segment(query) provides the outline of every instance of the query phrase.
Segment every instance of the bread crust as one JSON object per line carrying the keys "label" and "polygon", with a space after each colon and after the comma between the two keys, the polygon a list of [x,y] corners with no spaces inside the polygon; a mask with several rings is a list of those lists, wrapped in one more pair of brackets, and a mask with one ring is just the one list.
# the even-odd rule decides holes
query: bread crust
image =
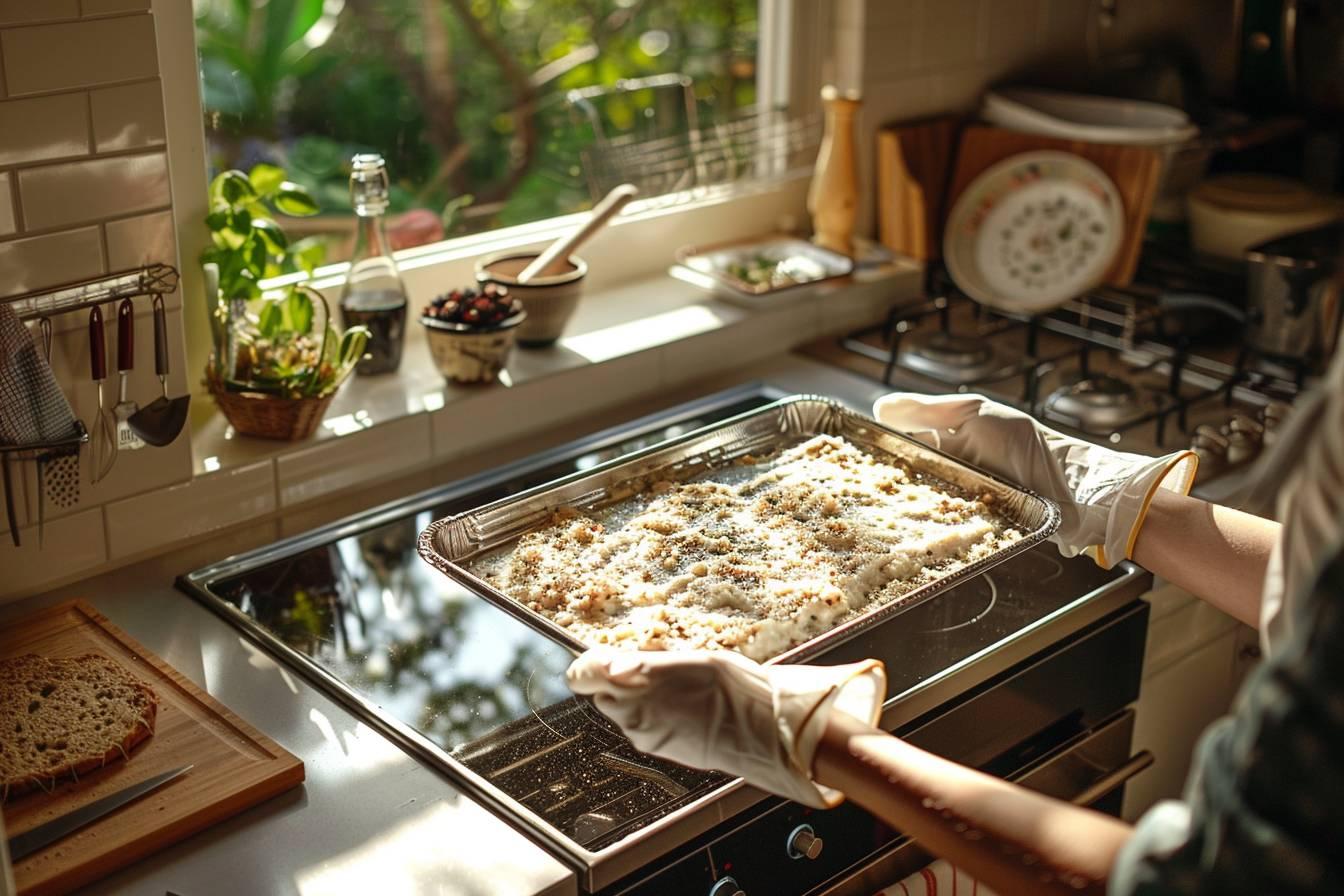
{"label": "bread crust", "polygon": [[0,723],[0,738],[8,746],[13,743],[17,755],[16,719],[8,718],[12,714],[18,716],[21,701],[28,695],[16,692],[23,682],[37,676],[55,679],[73,678],[80,672],[110,677],[109,684],[135,695],[129,708],[136,713],[127,731],[101,753],[72,756],[59,764],[37,770],[15,769],[13,756],[0,771],[0,803],[37,790],[50,791],[64,778],[78,778],[118,760],[129,760],[131,751],[154,734],[159,698],[151,687],[105,656],[91,653],[71,658],[48,659],[31,653],[21,656],[0,660],[0,707],[7,715]]}

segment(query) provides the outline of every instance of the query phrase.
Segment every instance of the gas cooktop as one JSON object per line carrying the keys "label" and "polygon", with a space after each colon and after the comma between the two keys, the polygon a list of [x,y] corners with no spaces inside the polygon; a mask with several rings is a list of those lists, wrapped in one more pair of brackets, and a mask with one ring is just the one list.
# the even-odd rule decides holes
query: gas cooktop
{"label": "gas cooktop", "polygon": [[[755,385],[722,393],[464,482],[447,486],[184,576],[178,584],[456,781],[474,776],[475,792],[531,829],[548,828],[547,838],[571,852],[596,853],[730,782],[722,774],[692,770],[639,754],[607,719],[569,693],[564,678],[569,652],[421,562],[415,550],[417,534],[435,519],[465,510],[775,400],[780,391]],[[1104,571],[1085,560],[1064,560],[1049,544],[1027,552],[839,647],[823,663],[874,656],[886,660],[892,695],[902,694],[1136,571]]]}

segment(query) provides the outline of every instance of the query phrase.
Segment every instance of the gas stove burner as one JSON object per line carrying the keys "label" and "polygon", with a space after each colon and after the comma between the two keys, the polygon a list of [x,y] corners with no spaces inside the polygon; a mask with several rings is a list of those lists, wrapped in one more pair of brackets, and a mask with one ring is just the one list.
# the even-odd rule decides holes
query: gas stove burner
{"label": "gas stove burner", "polygon": [[998,598],[998,588],[991,574],[986,573],[974,578],[919,608],[920,615],[916,622],[920,634],[933,634],[953,631],[976,623],[992,610]]}
{"label": "gas stove burner", "polygon": [[1005,371],[1008,365],[985,340],[974,336],[954,334],[941,330],[912,334],[903,339],[896,363],[907,368],[942,381],[955,384],[969,383],[990,378]]}
{"label": "gas stove burner", "polygon": [[1045,416],[1089,432],[1098,433],[1112,432],[1133,422],[1145,414],[1136,389],[1125,381],[1113,376],[1102,374],[1091,376],[1056,390],[1046,398],[1043,409]]}

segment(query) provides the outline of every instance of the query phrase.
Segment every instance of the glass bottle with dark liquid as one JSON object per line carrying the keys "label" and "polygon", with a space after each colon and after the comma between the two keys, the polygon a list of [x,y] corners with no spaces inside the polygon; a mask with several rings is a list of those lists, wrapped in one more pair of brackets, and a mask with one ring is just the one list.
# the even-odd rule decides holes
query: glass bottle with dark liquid
{"label": "glass bottle with dark liquid", "polygon": [[356,372],[361,375],[389,373],[397,369],[401,360],[407,315],[407,294],[387,241],[383,216],[388,207],[389,183],[385,163],[380,154],[356,154],[352,161],[350,191],[357,224],[356,240],[349,273],[340,298],[341,313],[346,326],[364,325],[370,332],[365,358],[356,365]]}

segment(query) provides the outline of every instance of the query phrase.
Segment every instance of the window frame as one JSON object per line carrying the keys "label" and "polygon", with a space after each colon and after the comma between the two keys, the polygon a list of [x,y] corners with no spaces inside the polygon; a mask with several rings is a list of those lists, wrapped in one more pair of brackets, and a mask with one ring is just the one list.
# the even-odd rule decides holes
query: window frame
{"label": "window frame", "polygon": [[[203,365],[210,349],[210,332],[202,296],[203,280],[196,259],[209,242],[204,222],[208,179],[193,5],[176,0],[151,0],[164,98],[168,152],[189,364],[195,369]],[[636,202],[611,226],[623,229],[623,239],[596,242],[583,251],[590,265],[589,289],[657,274],[669,263],[665,250],[650,261],[630,245],[661,243],[662,248],[692,243],[712,243],[751,235],[799,220],[803,214],[807,179],[797,177],[711,189],[684,201],[662,199]],[[759,0],[758,105],[766,108],[787,106],[795,116],[816,115],[820,108],[817,92],[830,58],[834,19],[832,4],[794,0]],[[476,260],[502,250],[544,245],[583,218],[581,214],[544,219],[528,224],[449,239],[395,253],[413,296],[431,294],[437,284],[470,280]],[[339,284],[348,265],[342,263],[318,269],[315,285],[326,289]]]}

